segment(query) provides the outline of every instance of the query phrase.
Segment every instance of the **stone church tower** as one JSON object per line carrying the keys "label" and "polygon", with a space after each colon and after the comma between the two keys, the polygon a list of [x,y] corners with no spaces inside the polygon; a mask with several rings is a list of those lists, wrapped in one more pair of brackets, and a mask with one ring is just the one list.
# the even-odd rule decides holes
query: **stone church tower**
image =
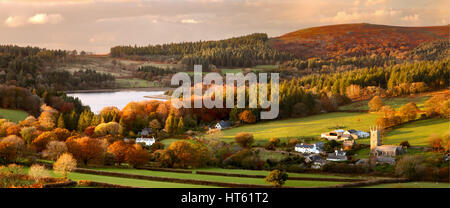
{"label": "stone church tower", "polygon": [[381,145],[381,131],[375,126],[370,128],[370,148],[372,152],[376,147]]}

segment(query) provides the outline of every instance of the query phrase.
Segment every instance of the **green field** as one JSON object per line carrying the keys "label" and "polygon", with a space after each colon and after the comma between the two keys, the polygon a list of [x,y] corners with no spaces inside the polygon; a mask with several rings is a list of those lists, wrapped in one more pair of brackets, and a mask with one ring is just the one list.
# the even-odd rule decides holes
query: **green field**
{"label": "green field", "polygon": [[243,71],[242,70],[241,68],[234,69],[232,68],[230,69],[221,69],[221,72],[224,76],[226,73],[230,73],[235,74]]}
{"label": "green field", "polygon": [[0,108],[0,118],[2,118],[10,120],[10,121],[18,123],[18,122],[24,120],[27,116],[28,118],[28,113],[24,111],[20,110],[16,110],[6,109]]}
{"label": "green field", "polygon": [[306,117],[291,119],[273,121],[241,126],[236,128],[227,129],[223,131],[224,137],[223,141],[233,141],[235,134],[242,132],[248,132],[253,134],[256,141],[265,142],[272,137],[276,137],[286,141],[287,138],[312,137],[320,137],[320,134],[334,129],[338,125],[347,129],[355,129],[364,131],[368,131],[371,125],[374,125],[378,115],[374,113],[350,113],[336,112],[334,113],[330,113],[310,116]]}
{"label": "green field", "polygon": [[443,183],[423,182],[409,182],[407,183],[394,183],[382,184],[371,186],[367,186],[363,188],[450,188],[450,183]]}
{"label": "green field", "polygon": [[189,184],[176,183],[164,182],[154,181],[135,179],[116,177],[96,175],[91,174],[75,173],[71,173],[67,175],[69,179],[77,181],[80,180],[91,180],[91,181],[107,183],[128,186],[132,186],[146,188],[213,188],[213,186],[209,186]]}
{"label": "green field", "polygon": [[[420,109],[424,109],[424,103],[430,98],[429,94],[424,96],[404,97],[384,98],[382,98],[383,101],[385,105],[388,105],[395,109],[399,109],[402,106],[410,102],[414,102],[417,106]],[[366,101],[360,101],[354,102],[348,105],[342,106],[339,107],[339,110],[369,110],[368,105],[369,100],[364,100]]]}
{"label": "green field", "polygon": [[142,88],[153,87],[157,87],[157,85],[153,82],[136,78],[124,79],[119,79],[116,79],[116,86],[119,88]]}
{"label": "green field", "polygon": [[[233,169],[213,168],[203,168],[201,169],[195,169],[194,171],[216,172],[219,173],[231,173],[235,174],[252,175],[258,175],[267,176],[269,173],[269,171],[261,170],[253,170],[237,169]],[[336,176],[338,175],[327,174],[323,174],[303,173],[288,173],[289,178],[290,177],[299,177],[320,178],[334,178],[343,179],[354,178],[356,177]]]}
{"label": "green field", "polygon": [[182,140],[183,139],[168,138],[166,139],[164,139],[160,141],[163,145],[164,143],[164,148],[168,148],[170,145],[172,143],[176,141]]}
{"label": "green field", "polygon": [[[411,123],[405,124],[386,133],[385,137],[383,139],[383,144],[399,144],[403,141],[407,141],[413,146],[427,146],[427,139],[430,135],[435,134],[442,135],[450,131],[450,123],[448,119],[436,118],[435,119],[431,119],[416,121]],[[369,144],[369,139],[362,139],[357,141],[365,144]]]}
{"label": "green field", "polygon": [[[235,177],[222,176],[210,175],[205,175],[185,173],[179,173],[160,171],[141,170],[133,169],[108,168],[95,168],[95,170],[99,170],[103,171],[124,173],[131,174],[152,176],[163,177],[175,178],[186,179],[201,180],[218,182],[233,183],[243,184],[266,185],[270,185],[265,182],[263,178],[257,178]],[[307,187],[322,186],[326,186],[340,184],[344,183],[342,182],[317,181],[287,180],[285,186]]]}
{"label": "green field", "polygon": [[280,67],[277,65],[257,65],[254,67],[252,68],[259,69],[277,69]]}

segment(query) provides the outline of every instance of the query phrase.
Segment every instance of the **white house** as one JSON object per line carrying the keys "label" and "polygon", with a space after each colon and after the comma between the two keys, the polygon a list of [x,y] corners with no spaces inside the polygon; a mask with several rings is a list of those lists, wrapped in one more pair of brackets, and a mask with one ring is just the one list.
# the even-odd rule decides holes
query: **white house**
{"label": "white house", "polygon": [[363,138],[367,138],[371,135],[367,132],[366,132],[358,130],[351,129],[346,131],[345,130],[344,134],[350,134],[357,135],[358,139]]}
{"label": "white house", "polygon": [[343,135],[344,131],[343,129],[338,129],[330,132],[324,133],[321,134],[321,138],[325,138],[329,140],[336,140],[340,139],[341,135]]}
{"label": "white house", "polygon": [[322,152],[323,150],[323,142],[317,142],[319,143],[311,144],[306,144],[302,143],[300,144],[296,144],[295,149],[295,151],[305,154],[318,154]]}
{"label": "white house", "polygon": [[225,129],[231,127],[231,123],[227,121],[222,120],[216,124],[215,127],[215,128],[220,130]]}
{"label": "white house", "polygon": [[144,138],[140,137],[142,138],[136,138],[135,142],[138,143],[145,143],[146,146],[151,146],[154,142],[155,144],[155,140],[154,137],[150,138]]}

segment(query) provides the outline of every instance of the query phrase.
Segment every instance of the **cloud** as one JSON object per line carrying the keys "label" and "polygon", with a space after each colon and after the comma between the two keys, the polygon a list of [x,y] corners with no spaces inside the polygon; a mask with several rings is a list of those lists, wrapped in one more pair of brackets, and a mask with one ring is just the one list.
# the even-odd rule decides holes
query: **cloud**
{"label": "cloud", "polygon": [[414,23],[418,22],[419,18],[419,15],[417,14],[413,14],[415,15],[410,15],[402,17],[402,20],[409,22]]}
{"label": "cloud", "polygon": [[181,23],[190,24],[195,24],[199,23],[199,21],[192,19],[183,19],[182,18]]}
{"label": "cloud", "polygon": [[32,24],[56,24],[60,23],[63,19],[61,15],[59,14],[50,14],[40,13],[28,18],[28,22]]}
{"label": "cloud", "polygon": [[24,18],[20,16],[9,16],[5,21],[5,25],[9,27],[19,27],[25,24],[25,18]]}
{"label": "cloud", "polygon": [[368,0],[366,3],[366,5],[372,6],[385,3],[387,1],[385,0]]}

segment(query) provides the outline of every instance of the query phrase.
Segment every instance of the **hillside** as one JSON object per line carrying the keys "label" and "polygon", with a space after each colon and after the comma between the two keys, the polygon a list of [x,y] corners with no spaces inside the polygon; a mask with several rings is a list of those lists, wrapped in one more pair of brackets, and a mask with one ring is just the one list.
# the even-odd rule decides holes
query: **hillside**
{"label": "hillside", "polygon": [[346,24],[315,27],[303,29],[274,38],[270,40],[270,44],[278,50],[294,53],[299,58],[307,58],[314,57],[329,58],[359,56],[378,54],[394,55],[400,57],[405,56],[408,51],[413,49],[422,43],[450,37],[450,25],[443,26],[423,27],[406,27],[366,24]]}

